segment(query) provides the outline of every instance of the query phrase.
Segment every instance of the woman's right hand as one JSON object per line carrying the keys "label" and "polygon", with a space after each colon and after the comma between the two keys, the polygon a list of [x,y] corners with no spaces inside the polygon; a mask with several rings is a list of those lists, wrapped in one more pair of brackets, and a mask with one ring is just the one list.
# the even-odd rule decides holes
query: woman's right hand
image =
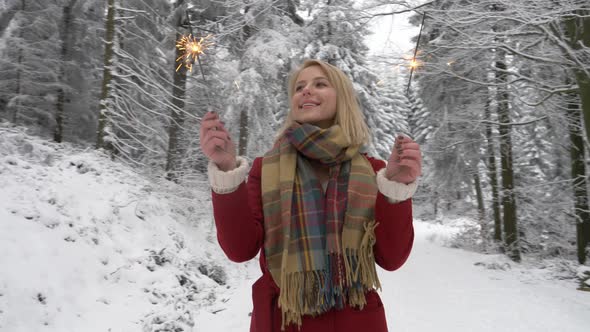
{"label": "woman's right hand", "polygon": [[201,149],[206,156],[217,165],[220,170],[225,171],[233,170],[236,166],[236,149],[235,145],[231,139],[227,130],[224,128],[223,123],[215,112],[207,112],[201,121],[200,136],[200,145]]}

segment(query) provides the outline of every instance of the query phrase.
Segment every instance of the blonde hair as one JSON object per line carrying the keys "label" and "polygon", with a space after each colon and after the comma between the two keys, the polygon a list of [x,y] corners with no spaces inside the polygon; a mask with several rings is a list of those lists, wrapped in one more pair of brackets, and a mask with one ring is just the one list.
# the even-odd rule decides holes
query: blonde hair
{"label": "blonde hair", "polygon": [[[340,69],[332,65],[319,60],[311,59],[305,61],[301,66],[291,73],[288,84],[288,91],[289,101],[291,101],[294,92],[297,79],[303,69],[313,66],[319,66],[327,77],[329,81],[336,90],[336,113],[334,123],[340,125],[345,136],[351,145],[361,146],[370,142],[370,131],[363,117],[352,82]],[[276,139],[279,140],[287,129],[296,121],[293,118],[293,109],[291,108],[283,124],[279,130]]]}

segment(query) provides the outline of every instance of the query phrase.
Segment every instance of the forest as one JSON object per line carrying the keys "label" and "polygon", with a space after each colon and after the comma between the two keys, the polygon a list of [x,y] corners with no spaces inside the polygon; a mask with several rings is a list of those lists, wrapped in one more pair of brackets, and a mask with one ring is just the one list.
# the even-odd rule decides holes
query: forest
{"label": "forest", "polygon": [[[206,173],[206,161],[199,149],[198,130],[201,117],[209,110],[219,111],[238,144],[239,155],[252,159],[268,150],[288,110],[286,80],[290,72],[305,59],[318,58],[340,67],[352,80],[374,141],[364,149],[371,155],[387,160],[397,133],[406,133],[421,144],[425,167],[414,202],[417,217],[440,223],[451,216],[470,216],[479,222],[456,238],[455,246],[486,253],[501,253],[518,263],[526,256],[541,260],[559,258],[587,265],[590,254],[590,213],[588,205],[588,149],[590,130],[590,5],[587,0],[446,0],[423,1],[281,0],[3,0],[0,4],[0,120],[54,142],[94,149],[155,179],[165,179],[181,186]],[[421,30],[413,39],[416,52],[407,59],[370,55],[365,40],[372,32],[368,27],[374,18],[412,12],[410,22]],[[207,46],[190,64],[176,44],[188,35]]]}

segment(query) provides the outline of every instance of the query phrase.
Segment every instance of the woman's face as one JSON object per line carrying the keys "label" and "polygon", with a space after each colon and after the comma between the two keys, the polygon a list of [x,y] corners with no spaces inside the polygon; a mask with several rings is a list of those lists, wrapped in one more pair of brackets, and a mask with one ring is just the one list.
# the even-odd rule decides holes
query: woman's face
{"label": "woman's face", "polygon": [[322,128],[327,128],[332,125],[336,114],[336,91],[335,89],[323,71],[320,66],[311,66],[302,70],[298,76],[295,84],[291,102],[291,107],[294,120],[301,123],[309,123]]}

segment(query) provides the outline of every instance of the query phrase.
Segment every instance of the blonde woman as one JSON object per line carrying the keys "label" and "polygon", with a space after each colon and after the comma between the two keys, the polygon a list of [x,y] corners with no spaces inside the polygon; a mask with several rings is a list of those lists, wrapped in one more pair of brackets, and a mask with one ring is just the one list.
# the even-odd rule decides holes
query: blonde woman
{"label": "blonde woman", "polygon": [[411,197],[415,191],[417,178],[421,172],[421,154],[418,144],[404,136],[397,137],[388,163],[360,153],[358,149],[369,141],[369,131],[362,116],[351,81],[338,68],[318,60],[308,60],[292,74],[289,83],[290,111],[273,147],[263,156],[255,159],[250,169],[246,158],[236,157],[235,146],[223,124],[215,113],[208,113],[201,122],[201,149],[210,160],[208,169],[219,244],[230,260],[243,263],[259,254],[262,277],[253,284],[253,308],[250,332],[270,332],[289,331],[318,332],[387,331],[384,308],[376,290],[381,287],[376,270],[376,264],[389,271],[397,270],[406,260],[413,245],[412,203]]}

